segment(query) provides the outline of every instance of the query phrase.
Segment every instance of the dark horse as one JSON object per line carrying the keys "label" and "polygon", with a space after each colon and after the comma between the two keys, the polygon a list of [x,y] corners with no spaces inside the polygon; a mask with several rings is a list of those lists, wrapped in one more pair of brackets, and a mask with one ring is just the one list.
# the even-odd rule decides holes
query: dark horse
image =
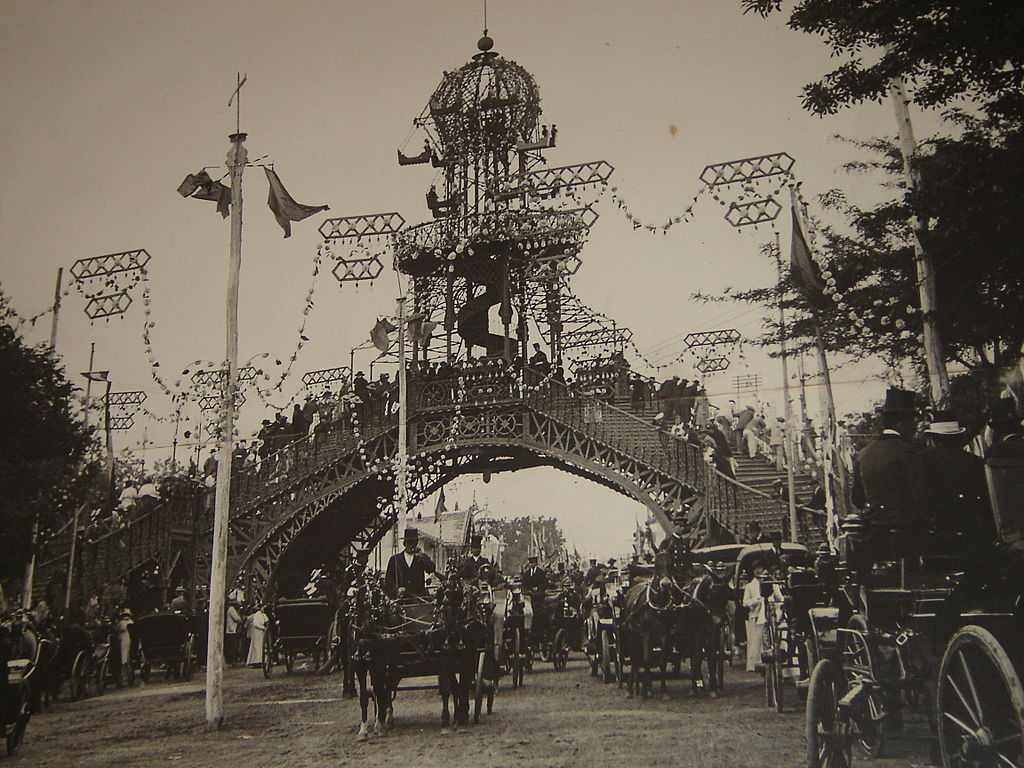
{"label": "dark horse", "polygon": [[[630,659],[630,673],[628,677],[628,696],[640,695],[646,698],[652,694],[651,669],[658,648],[657,660],[660,671],[660,689],[662,698],[667,700],[666,670],[671,657],[690,659],[692,691],[700,694],[706,690],[703,674],[705,652],[709,645],[715,648],[718,631],[708,607],[702,599],[707,593],[700,589],[700,579],[682,588],[671,574],[671,556],[660,552],[656,557],[654,578],[636,583],[626,593],[621,622],[620,643],[623,647],[623,655]],[[712,663],[709,667],[710,693],[714,698],[719,688],[717,667]]]}

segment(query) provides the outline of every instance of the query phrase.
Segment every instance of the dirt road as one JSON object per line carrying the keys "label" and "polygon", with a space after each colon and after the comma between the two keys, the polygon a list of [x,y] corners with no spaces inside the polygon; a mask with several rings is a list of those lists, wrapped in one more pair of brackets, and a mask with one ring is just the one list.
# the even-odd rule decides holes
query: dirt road
{"label": "dirt road", "polygon": [[[574,659],[565,672],[553,673],[548,664],[539,664],[517,692],[502,685],[492,713],[479,724],[449,735],[440,735],[440,703],[437,694],[419,690],[398,693],[394,728],[388,736],[357,744],[358,702],[341,699],[340,676],[317,676],[303,669],[288,677],[282,671],[266,681],[257,670],[229,670],[225,698],[226,726],[218,732],[205,731],[202,680],[186,685],[155,683],[75,703],[62,701],[31,721],[26,741],[17,757],[0,760],[3,768],[116,768],[120,766],[173,766],[177,768],[298,768],[353,766],[416,768],[574,766],[623,768],[677,765],[689,768],[790,767],[803,762],[802,710],[793,708],[781,715],[765,710],[760,676],[727,669],[725,694],[716,700],[690,698],[688,681],[670,682],[671,700],[627,700],[625,692],[591,677],[583,659]],[[874,761],[871,768],[893,768],[925,764],[926,750],[920,741],[894,743],[895,759]]]}

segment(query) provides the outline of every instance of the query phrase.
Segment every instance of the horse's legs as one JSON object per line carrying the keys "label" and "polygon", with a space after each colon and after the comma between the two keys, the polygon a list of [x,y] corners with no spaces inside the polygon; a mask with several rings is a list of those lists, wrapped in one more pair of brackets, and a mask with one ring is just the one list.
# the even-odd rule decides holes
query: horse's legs
{"label": "horse's legs", "polygon": [[666,677],[667,666],[671,640],[669,633],[667,631],[662,634],[661,642],[660,669],[661,676],[660,687],[661,697],[664,702],[669,700]]}
{"label": "horse's legs", "polygon": [[389,711],[391,706],[391,695],[388,671],[386,667],[378,663],[371,666],[371,683],[373,687],[376,710],[376,719],[374,731],[375,736],[387,736]]}
{"label": "horse's legs", "polygon": [[451,718],[449,707],[449,699],[452,693],[452,687],[451,675],[447,665],[443,665],[438,677],[438,683],[439,691],[442,701],[442,713],[441,717],[442,729],[442,734],[447,733]]}
{"label": "horse's legs", "polygon": [[627,677],[627,698],[632,699],[639,691],[635,690],[638,683],[638,670],[637,665],[639,661],[635,646],[635,643],[631,633],[624,632],[620,634],[619,641],[622,645],[622,652],[623,658],[628,658],[630,662],[630,666],[629,673]]}
{"label": "horse's legs", "polygon": [[642,698],[648,698],[652,697],[651,666],[652,636],[650,631],[645,631],[641,634],[642,656]]}
{"label": "horse's legs", "polygon": [[365,741],[368,737],[368,711],[370,695],[370,689],[367,683],[367,669],[364,663],[359,662],[353,665],[355,674],[358,680],[360,708],[361,710],[361,721],[357,737],[357,741]]}
{"label": "horse's legs", "polygon": [[704,635],[707,633],[701,631],[697,631],[694,634],[690,649],[691,657],[691,671],[692,681],[691,686],[693,693],[700,695],[704,693],[705,689],[705,682],[703,678],[704,651],[705,641]]}

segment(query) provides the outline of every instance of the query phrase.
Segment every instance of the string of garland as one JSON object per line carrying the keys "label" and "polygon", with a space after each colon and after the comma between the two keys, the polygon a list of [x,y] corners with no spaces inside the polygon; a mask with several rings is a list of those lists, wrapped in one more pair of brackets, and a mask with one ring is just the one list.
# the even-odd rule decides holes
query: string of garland
{"label": "string of garland", "polygon": [[702,184],[696,193],[681,213],[671,217],[661,224],[655,224],[647,223],[635,214],[626,200],[621,197],[616,186],[609,186],[612,200],[631,224],[635,230],[643,230],[653,234],[660,232],[663,236],[673,227],[682,223],[689,223],[693,220],[695,208],[700,198],[709,188],[706,184]]}

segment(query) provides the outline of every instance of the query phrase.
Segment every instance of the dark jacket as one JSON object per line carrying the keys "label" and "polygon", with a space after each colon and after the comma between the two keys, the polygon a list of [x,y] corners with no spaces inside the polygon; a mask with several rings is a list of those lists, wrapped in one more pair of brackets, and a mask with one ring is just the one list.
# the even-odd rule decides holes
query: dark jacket
{"label": "dark jacket", "polygon": [[546,589],[548,585],[548,581],[546,573],[540,566],[528,566],[522,571],[521,578],[521,584],[524,591],[529,593]]}
{"label": "dark jacket", "polygon": [[994,523],[988,499],[983,460],[957,447],[942,445],[928,448],[913,456],[908,465],[911,491],[922,513],[927,516],[939,532],[964,533],[982,536],[994,536]]}
{"label": "dark jacket", "polygon": [[860,509],[870,508],[870,513],[864,516],[873,528],[911,528],[924,522],[924,518],[910,490],[909,473],[909,464],[920,449],[900,435],[892,433],[884,433],[860,450],[855,460],[853,487],[851,493],[853,503]]}
{"label": "dark jacket", "polygon": [[463,561],[462,570],[463,577],[469,579],[475,579],[479,578],[479,571],[482,565],[491,565],[490,561],[487,557],[481,556],[475,556],[468,554]]}
{"label": "dark jacket", "polygon": [[435,565],[431,558],[422,552],[416,552],[411,567],[406,561],[404,551],[392,555],[387,564],[384,587],[387,594],[393,597],[397,595],[400,588],[405,588],[407,593],[423,596],[427,592],[425,582],[427,575],[433,573],[435,569]]}

